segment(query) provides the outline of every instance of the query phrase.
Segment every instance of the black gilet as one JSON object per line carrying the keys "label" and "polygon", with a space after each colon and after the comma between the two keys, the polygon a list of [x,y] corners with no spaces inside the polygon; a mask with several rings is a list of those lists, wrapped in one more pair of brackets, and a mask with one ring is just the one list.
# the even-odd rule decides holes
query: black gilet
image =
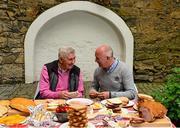
{"label": "black gilet", "polygon": [[[58,60],[56,60],[50,63],[46,64],[45,64],[47,68],[49,77],[50,86],[50,90],[55,91],[56,89],[56,88],[58,81]],[[68,83],[69,83],[68,89],[70,92],[75,91],[77,91],[78,87],[79,80],[80,68],[74,65],[72,69],[70,71],[69,75],[69,79]]]}
{"label": "black gilet", "polygon": [[[49,87],[51,91],[56,91],[56,87],[58,82],[58,60],[55,60],[55,61],[45,64],[47,68],[48,72],[49,79],[50,85],[50,87]],[[70,70],[68,84],[69,82],[68,90],[69,92],[76,91],[77,91],[78,87],[79,80],[80,68],[74,65],[72,69]],[[42,99],[42,96],[41,98],[40,94],[39,92],[35,99]]]}

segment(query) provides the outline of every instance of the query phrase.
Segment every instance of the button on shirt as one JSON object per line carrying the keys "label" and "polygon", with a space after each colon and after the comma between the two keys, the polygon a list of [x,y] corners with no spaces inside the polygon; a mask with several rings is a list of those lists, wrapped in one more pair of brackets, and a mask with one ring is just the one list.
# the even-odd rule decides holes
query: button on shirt
{"label": "button on shirt", "polygon": [[[44,64],[42,71],[41,70],[40,84],[40,88],[41,96],[44,98],[60,98],[59,95],[60,91],[68,91],[69,81],[69,72],[71,71],[66,71],[58,70],[58,83],[56,89],[56,91],[51,91],[49,88],[49,77],[47,69],[47,68]],[[78,97],[82,97],[84,89],[83,90],[83,85],[82,74],[80,71],[79,80],[79,84],[77,92],[78,90]]]}

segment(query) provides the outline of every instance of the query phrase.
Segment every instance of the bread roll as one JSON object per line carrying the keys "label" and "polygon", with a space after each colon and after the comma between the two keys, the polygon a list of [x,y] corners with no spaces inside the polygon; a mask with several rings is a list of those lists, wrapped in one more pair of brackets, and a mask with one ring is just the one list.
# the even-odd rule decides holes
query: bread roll
{"label": "bread roll", "polygon": [[125,106],[129,103],[129,99],[126,97],[120,97],[121,102],[122,100],[122,105]]}

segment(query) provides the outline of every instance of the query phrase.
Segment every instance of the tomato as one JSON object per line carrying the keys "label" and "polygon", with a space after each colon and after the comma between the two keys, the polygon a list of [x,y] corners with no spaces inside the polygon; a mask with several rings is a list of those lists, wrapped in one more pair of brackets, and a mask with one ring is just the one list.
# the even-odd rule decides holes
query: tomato
{"label": "tomato", "polygon": [[71,108],[69,106],[65,106],[65,110],[66,112]]}
{"label": "tomato", "polygon": [[62,107],[61,110],[61,112],[66,112],[65,109],[65,107]]}
{"label": "tomato", "polygon": [[61,112],[61,108],[59,107],[57,107],[56,110],[57,113],[60,113]]}
{"label": "tomato", "polygon": [[67,112],[70,108],[69,106],[65,105],[60,105],[56,108],[56,112],[59,113]]}

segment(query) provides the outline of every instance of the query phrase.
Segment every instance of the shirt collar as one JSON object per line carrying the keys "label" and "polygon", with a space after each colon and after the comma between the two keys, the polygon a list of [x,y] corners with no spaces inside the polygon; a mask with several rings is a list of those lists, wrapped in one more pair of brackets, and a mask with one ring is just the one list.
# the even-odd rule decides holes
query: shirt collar
{"label": "shirt collar", "polygon": [[68,72],[68,70],[64,70],[61,68],[59,62],[58,64],[58,70],[62,73]]}
{"label": "shirt collar", "polygon": [[117,66],[119,62],[118,58],[117,60],[116,58],[113,63],[110,67],[110,68],[105,71],[108,73],[110,73],[114,71]]}

